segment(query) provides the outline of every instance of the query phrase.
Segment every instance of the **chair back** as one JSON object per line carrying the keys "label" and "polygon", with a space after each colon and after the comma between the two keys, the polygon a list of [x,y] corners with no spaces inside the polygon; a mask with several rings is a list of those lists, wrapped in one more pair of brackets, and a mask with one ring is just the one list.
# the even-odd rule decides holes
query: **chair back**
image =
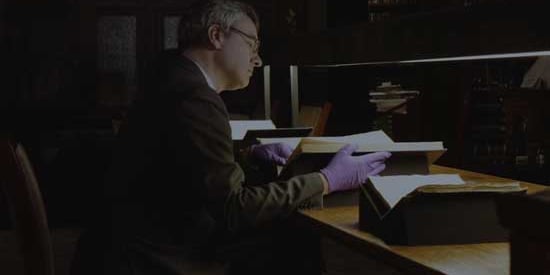
{"label": "chair back", "polygon": [[42,275],[54,275],[54,260],[50,234],[45,208],[36,178],[30,162],[24,149],[20,144],[16,144],[7,138],[0,138],[0,186],[9,207],[13,222],[18,238],[21,253],[23,257],[25,274]]}
{"label": "chair back", "polygon": [[322,106],[318,106],[304,105],[300,106],[300,111],[298,115],[298,126],[307,127],[312,127],[311,136],[324,136],[328,119],[332,110],[332,103],[326,101]]}

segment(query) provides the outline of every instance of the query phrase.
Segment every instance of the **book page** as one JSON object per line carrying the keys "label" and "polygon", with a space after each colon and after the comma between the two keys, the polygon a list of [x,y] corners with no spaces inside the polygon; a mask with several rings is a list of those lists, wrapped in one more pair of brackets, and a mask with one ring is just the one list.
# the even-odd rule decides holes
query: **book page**
{"label": "book page", "polygon": [[309,143],[329,144],[333,144],[337,143],[340,147],[346,144],[364,144],[368,143],[383,144],[393,143],[393,140],[382,131],[379,130],[370,132],[345,136],[337,137],[307,137],[303,138],[299,137],[271,138],[257,138],[261,144],[277,143],[282,142],[289,144],[294,150],[296,148],[302,139],[304,139],[304,143],[311,144]]}
{"label": "book page", "polygon": [[285,143],[292,147],[293,150],[297,147],[300,142],[302,138],[300,137],[285,137],[281,138],[258,138],[258,141],[262,144],[281,143]]}
{"label": "book page", "polygon": [[378,193],[383,197],[391,208],[392,208],[404,197],[419,187],[426,185],[452,185],[465,184],[458,174],[435,174],[433,175],[410,175],[388,176],[379,176],[369,177],[369,179]]}
{"label": "book page", "polygon": [[379,144],[393,143],[393,140],[382,131],[378,130],[379,131],[373,131],[365,133],[356,134],[352,135],[335,137],[310,137],[304,138],[308,141],[318,141],[335,143],[350,144],[359,144],[357,145],[366,144]]}
{"label": "book page", "polygon": [[230,120],[229,123],[231,128],[232,140],[242,140],[248,130],[274,129],[276,128],[274,124],[271,120]]}
{"label": "book page", "polygon": [[462,185],[425,185],[420,187],[415,191],[425,193],[470,193],[474,192],[493,193],[498,192],[496,193],[519,192],[528,190],[526,187],[522,187],[519,182],[467,182]]}

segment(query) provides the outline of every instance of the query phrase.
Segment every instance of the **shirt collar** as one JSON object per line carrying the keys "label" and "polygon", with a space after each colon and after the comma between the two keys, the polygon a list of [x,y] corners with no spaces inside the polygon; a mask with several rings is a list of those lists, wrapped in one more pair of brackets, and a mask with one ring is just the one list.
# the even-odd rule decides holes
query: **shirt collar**
{"label": "shirt collar", "polygon": [[215,91],[217,91],[216,90],[211,79],[206,72],[200,65],[200,64],[191,58],[189,58],[199,69],[205,78],[209,87]]}

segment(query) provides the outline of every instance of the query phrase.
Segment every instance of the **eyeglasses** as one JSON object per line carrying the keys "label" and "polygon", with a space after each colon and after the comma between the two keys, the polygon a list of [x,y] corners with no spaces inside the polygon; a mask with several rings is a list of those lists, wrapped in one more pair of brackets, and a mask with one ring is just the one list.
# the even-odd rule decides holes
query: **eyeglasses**
{"label": "eyeglasses", "polygon": [[[242,31],[234,27],[230,27],[230,31],[233,31],[237,33],[243,37],[245,41],[249,46],[253,53],[258,53],[259,48],[260,44],[260,40],[254,36],[253,36]],[[252,41],[254,42],[250,42],[250,40]]]}

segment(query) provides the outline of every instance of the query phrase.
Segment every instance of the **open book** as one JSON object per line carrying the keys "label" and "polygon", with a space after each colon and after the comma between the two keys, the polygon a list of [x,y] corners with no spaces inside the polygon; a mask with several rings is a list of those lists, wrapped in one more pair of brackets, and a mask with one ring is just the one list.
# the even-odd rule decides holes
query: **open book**
{"label": "open book", "polygon": [[450,174],[439,174],[437,175],[410,175],[369,177],[369,181],[365,184],[361,185],[359,201],[359,228],[380,237],[389,244],[400,244],[417,245],[490,242],[507,240],[507,231],[499,224],[495,208],[495,198],[503,193],[523,193],[527,190],[517,182],[464,182],[458,175]]}
{"label": "open book", "polygon": [[259,138],[260,143],[264,144],[273,143],[283,142],[289,144],[295,150],[301,142],[310,143],[316,142],[325,143],[349,144],[350,143],[360,144],[371,143],[393,143],[393,140],[382,131],[372,131],[370,132],[357,134],[344,136],[334,137],[309,137],[305,138],[299,137],[269,138]]}
{"label": "open book", "polygon": [[441,194],[481,192],[493,192],[497,193],[510,192],[518,192],[526,189],[520,186],[518,182],[503,182],[499,183],[475,182],[465,182],[456,174],[433,174],[431,175],[408,175],[386,176],[379,176],[369,177],[369,182],[361,187],[364,192],[368,192],[378,210],[382,215],[394,207],[404,198],[417,195],[430,194]]}
{"label": "open book", "polygon": [[336,137],[315,137],[293,138],[281,138],[259,139],[261,144],[280,142],[284,142],[292,146],[294,150],[288,161],[287,165],[281,169],[281,178],[285,179],[292,176],[317,171],[326,166],[334,154],[347,144],[358,144],[359,147],[354,154],[363,154],[372,152],[387,151],[392,153],[392,157],[386,161],[386,168],[381,174],[386,175],[417,174],[429,174],[429,165],[438,159],[446,150],[443,146],[443,142],[394,142],[382,131],[373,131],[370,132],[346,136]]}
{"label": "open book", "polygon": [[[303,164],[309,166],[317,161],[317,160],[302,162],[302,153],[306,154],[310,153],[306,150],[305,152],[303,147],[315,144],[330,146],[342,146],[346,144],[363,144],[367,143],[386,144],[392,144],[393,140],[386,135],[383,131],[374,131],[370,132],[338,137],[293,137],[271,138],[258,138],[258,140],[261,144],[278,143],[285,143],[291,146],[293,150],[293,152],[289,158],[286,167],[278,167],[278,174],[281,174],[283,178],[285,178],[302,173],[307,173],[316,171],[306,167],[301,167],[305,169],[295,170]],[[336,151],[333,150],[323,155],[333,155]],[[325,158],[325,156],[321,156],[318,154],[313,158]]]}
{"label": "open book", "polygon": [[[355,153],[367,153],[385,151],[391,152],[393,153],[426,154],[428,158],[428,162],[432,163],[440,157],[445,151],[445,149],[442,142],[400,142],[378,143],[361,141],[357,143],[359,146]],[[336,153],[349,142],[344,139],[340,140],[337,139],[333,141],[319,140],[304,138],[300,142],[290,159],[297,156],[299,154],[309,153],[310,154],[325,154]]]}

